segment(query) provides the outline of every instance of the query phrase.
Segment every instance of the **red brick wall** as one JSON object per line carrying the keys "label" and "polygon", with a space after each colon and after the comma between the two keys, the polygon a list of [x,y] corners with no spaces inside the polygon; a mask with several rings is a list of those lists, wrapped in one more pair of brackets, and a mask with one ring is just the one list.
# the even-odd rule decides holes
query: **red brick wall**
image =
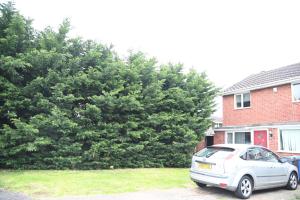
{"label": "red brick wall", "polygon": [[300,153],[294,153],[280,152],[274,152],[281,157],[288,156],[300,156]]}
{"label": "red brick wall", "polygon": [[[224,144],[225,142],[225,132],[223,131],[216,131],[214,137],[214,144]],[[205,139],[204,139],[200,141],[195,148],[195,150],[196,152],[206,147]]]}
{"label": "red brick wall", "polygon": [[201,150],[206,147],[206,143],[204,138],[203,140],[200,141],[195,148],[195,152],[197,152]]}
{"label": "red brick wall", "polygon": [[224,144],[225,142],[225,132],[223,131],[216,131],[214,137],[214,144]]}
{"label": "red brick wall", "polygon": [[[269,140],[268,148],[275,152],[279,151],[278,150],[278,144],[279,146],[278,139],[278,129],[274,128],[269,128]],[[271,133],[272,135],[272,137],[270,137]]]}
{"label": "red brick wall", "polygon": [[284,84],[286,85],[277,86],[277,92],[273,92],[273,87],[259,90],[251,91],[251,108],[238,109],[234,109],[234,95],[223,96],[223,119],[224,117],[223,126],[245,125],[260,124],[265,123],[296,122],[300,122],[300,102],[292,102],[291,89],[291,84]]}

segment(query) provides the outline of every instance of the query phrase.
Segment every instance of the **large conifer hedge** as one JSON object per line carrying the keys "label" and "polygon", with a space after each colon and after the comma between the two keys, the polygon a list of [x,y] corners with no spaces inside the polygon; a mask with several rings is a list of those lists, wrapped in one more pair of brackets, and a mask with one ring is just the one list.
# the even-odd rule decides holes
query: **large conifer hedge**
{"label": "large conifer hedge", "polygon": [[0,164],[0,168],[27,169],[89,169],[108,168],[112,165],[116,168],[153,167],[185,167],[189,165],[192,152],[197,142],[210,124],[209,118],[214,109],[214,100],[217,90],[204,74],[199,74],[194,71],[183,73],[181,65],[158,65],[154,59],[147,58],[141,53],[130,53],[126,59],[120,58],[111,48],[93,41],[67,37],[70,27],[68,20],[63,21],[58,31],[48,28],[42,31],[38,31],[33,28],[30,21],[20,14],[14,7],[13,3],[2,3],[0,9]]}

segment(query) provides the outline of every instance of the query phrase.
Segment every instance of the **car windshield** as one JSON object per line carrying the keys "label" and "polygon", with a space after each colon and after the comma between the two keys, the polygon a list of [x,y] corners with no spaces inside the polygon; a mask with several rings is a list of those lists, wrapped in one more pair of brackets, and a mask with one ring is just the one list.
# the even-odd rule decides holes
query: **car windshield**
{"label": "car windshield", "polygon": [[199,157],[203,157],[210,158],[208,157],[221,158],[226,158],[230,153],[234,151],[234,149],[233,148],[223,147],[208,147],[196,153],[195,156]]}

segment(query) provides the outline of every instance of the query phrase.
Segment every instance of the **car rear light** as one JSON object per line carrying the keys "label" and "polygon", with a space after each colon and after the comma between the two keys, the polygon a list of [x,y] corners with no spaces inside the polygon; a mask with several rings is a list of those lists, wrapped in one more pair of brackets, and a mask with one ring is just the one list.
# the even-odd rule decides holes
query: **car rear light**
{"label": "car rear light", "polygon": [[222,188],[226,188],[227,186],[227,184],[225,183],[221,183],[218,185]]}

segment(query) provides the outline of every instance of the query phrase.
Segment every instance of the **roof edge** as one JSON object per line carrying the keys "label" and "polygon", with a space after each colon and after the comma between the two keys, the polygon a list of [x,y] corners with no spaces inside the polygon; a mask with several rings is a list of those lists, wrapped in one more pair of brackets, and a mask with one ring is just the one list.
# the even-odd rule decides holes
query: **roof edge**
{"label": "roof edge", "polygon": [[271,123],[260,124],[244,125],[229,126],[225,126],[217,128],[214,128],[214,131],[223,131],[240,130],[252,129],[259,128],[292,128],[292,127],[296,128],[300,128],[300,121],[295,121],[295,122]]}
{"label": "roof edge", "polygon": [[275,86],[281,85],[294,82],[295,81],[300,81],[300,76],[296,76],[296,77],[286,79],[278,81],[276,81],[268,83],[247,87],[240,89],[229,91],[228,92],[224,91],[222,94],[222,96],[230,95],[238,93],[240,93],[248,91],[256,90],[270,87]]}

